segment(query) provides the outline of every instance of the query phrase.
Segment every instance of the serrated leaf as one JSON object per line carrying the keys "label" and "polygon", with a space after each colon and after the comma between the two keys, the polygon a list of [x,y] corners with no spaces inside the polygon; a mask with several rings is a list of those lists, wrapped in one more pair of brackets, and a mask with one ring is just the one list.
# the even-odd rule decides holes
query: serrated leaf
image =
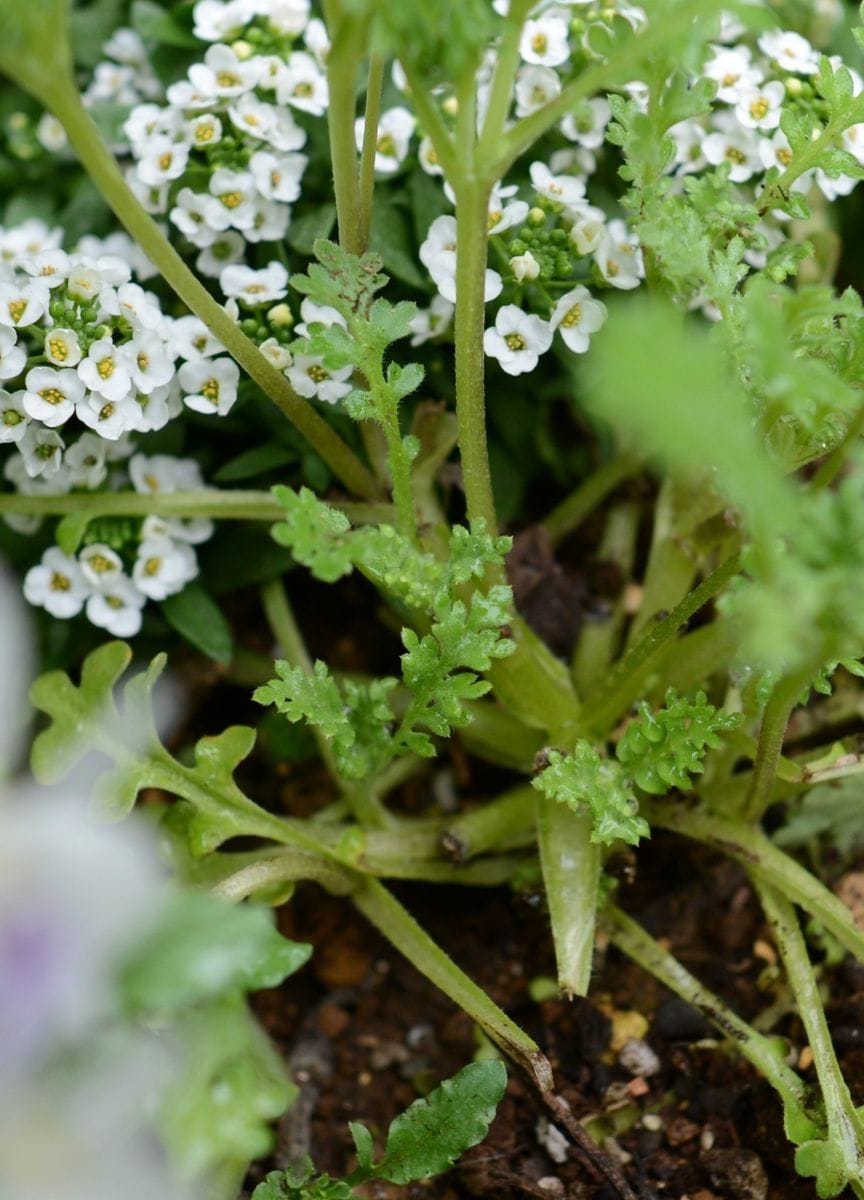
{"label": "serrated leaf", "polygon": [[288,941],[276,931],[270,910],[246,904],[236,905],[204,895],[186,892],[176,895],[158,927],[122,972],[121,988],[125,1001],[135,1011],[166,1014],[237,989],[244,992],[275,987],[305,964],[312,947]]}
{"label": "serrated leaf", "polygon": [[425,1097],[416,1101],[402,1114],[395,1119],[389,1128],[384,1158],[373,1166],[374,1176],[398,1184],[429,1178],[448,1169],[464,1151],[480,1142],[486,1135],[506,1086],[506,1071],[501,1060],[489,1060],[470,1064]]}
{"label": "serrated leaf", "polygon": [[641,838],[650,835],[650,827],[638,813],[638,802],[622,767],[616,762],[601,758],[597,750],[587,742],[579,741],[571,754],[566,755],[554,750],[548,753],[548,764],[532,781],[532,785],[545,795],[581,813],[588,811],[592,817],[591,841],[597,844],[609,844],[618,839],[636,845]]}
{"label": "serrated leaf", "polygon": [[190,643],[210,658],[225,665],[230,663],[233,653],[233,636],[229,625],[218,605],[200,583],[192,580],[183,590],[168,597],[161,602],[160,608],[168,623]]}
{"label": "serrated leaf", "polygon": [[628,725],[616,748],[616,757],[639,788],[652,794],[663,795],[673,788],[689,788],[692,776],[704,771],[704,759],[706,750],[719,748],[722,743],[719,734],[736,728],[741,720],[740,714],[728,713],[709,704],[705,692],[699,692],[692,702],[678,697],[674,689],[668,689],[665,699],[665,708],[654,713],[645,701],[639,705],[640,717]]}

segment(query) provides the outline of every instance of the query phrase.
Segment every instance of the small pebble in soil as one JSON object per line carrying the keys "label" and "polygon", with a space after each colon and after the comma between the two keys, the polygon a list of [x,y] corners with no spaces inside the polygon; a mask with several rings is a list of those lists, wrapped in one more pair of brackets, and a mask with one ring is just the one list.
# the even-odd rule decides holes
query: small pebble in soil
{"label": "small pebble in soil", "polygon": [[768,1178],[760,1158],[755,1152],[743,1149],[718,1149],[703,1152],[701,1158],[708,1171],[711,1183],[732,1200],[766,1200],[768,1192]]}
{"label": "small pebble in soil", "polygon": [[545,1176],[537,1180],[537,1186],[554,1197],[563,1196],[565,1191],[563,1182],[558,1178],[554,1176]]}
{"label": "small pebble in soil", "polygon": [[645,1113],[641,1119],[641,1122],[644,1128],[652,1132],[659,1131],[663,1125],[662,1117],[658,1114],[654,1113]]}
{"label": "small pebble in soil", "polygon": [[644,1040],[637,1038],[631,1038],[624,1043],[619,1052],[618,1057],[619,1064],[633,1076],[648,1077],[658,1073],[661,1068],[660,1060],[652,1048]]}
{"label": "small pebble in soil", "polygon": [[543,1117],[539,1117],[535,1127],[535,1131],[538,1142],[548,1154],[552,1161],[560,1165],[567,1161],[569,1145],[567,1139],[560,1129]]}

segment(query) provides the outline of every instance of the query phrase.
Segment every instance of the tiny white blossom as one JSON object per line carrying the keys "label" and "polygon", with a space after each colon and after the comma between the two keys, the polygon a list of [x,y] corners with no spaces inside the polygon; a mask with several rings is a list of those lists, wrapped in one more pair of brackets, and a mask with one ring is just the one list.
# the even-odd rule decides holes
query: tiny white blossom
{"label": "tiny white blossom", "polygon": [[[407,155],[416,123],[415,119],[408,109],[397,106],[382,113],[378,126],[374,169],[380,174],[391,174],[396,171]],[[355,137],[358,150],[362,147],[364,134],[365,123],[363,118],[358,118],[355,124]]]}
{"label": "tiny white blossom", "polygon": [[120,638],[132,637],[139,632],[142,621],[142,609],[146,602],[146,597],[125,574],[118,574],[107,582],[86,601],[85,614],[88,620],[94,625],[105,630],[115,637]]}
{"label": "tiny white blossom", "polygon": [[129,474],[135,490],[142,494],[163,494],[178,491],[194,490],[204,487],[200,468],[197,462],[191,459],[181,459],[166,455],[156,455],[148,456],[137,452],[129,461]]}
{"label": "tiny white blossom", "polygon": [[644,276],[644,267],[641,250],[636,239],[631,234],[622,220],[612,220],[607,226],[602,239],[594,255],[594,260],[604,280],[617,289],[628,290],[638,287],[640,281]]}
{"label": "tiny white blossom", "polygon": [[246,248],[246,243],[241,234],[233,230],[226,230],[216,235],[212,243],[202,248],[196,259],[196,267],[198,271],[211,277],[218,277],[226,266],[239,261],[243,258]]}
{"label": "tiny white blossom", "polygon": [[249,168],[259,194],[267,199],[291,203],[299,197],[302,176],[308,161],[307,156],[300,154],[276,154],[266,151],[258,151],[250,157]]}
{"label": "tiny white blossom", "polygon": [[232,227],[241,230],[249,230],[254,223],[256,214],[256,188],[252,174],[246,171],[240,172],[225,168],[218,168],[211,177],[209,184],[209,191],[219,202],[221,212],[215,208],[210,217],[214,228],[221,229]]}
{"label": "tiny white blossom", "polygon": [[47,310],[50,297],[49,289],[43,282],[35,280],[17,281],[0,280],[0,325],[9,327],[24,328],[37,323]]}
{"label": "tiny white blossom", "polygon": [[417,151],[418,163],[426,174],[433,176],[442,176],[443,172],[437,152],[429,136],[424,136],[420,142]]}
{"label": "tiny white blossom", "polygon": [[25,380],[26,388],[23,394],[23,407],[32,419],[52,428],[63,425],[74,413],[77,403],[83,398],[85,389],[75,370],[66,368],[58,370],[50,367],[34,367],[28,373]]}
{"label": "tiny white blossom", "polygon": [[569,349],[575,353],[584,353],[588,348],[591,334],[597,332],[605,322],[607,315],[606,305],[591,297],[587,288],[579,286],[560,297],[550,318],[550,325],[553,330],[558,330]]}
{"label": "tiny white blossom", "polygon": [[174,376],[174,363],[163,340],[155,331],[142,329],[136,332],[132,339],[123,345],[120,350],[123,362],[130,376],[132,383],[139,392],[149,396],[155,389],[170,383]]}
{"label": "tiny white blossom", "polygon": [[784,86],[780,81],[772,81],[756,87],[744,87],[739,93],[735,114],[742,126],[767,132],[774,130],[779,126],[783,103],[786,94]]}
{"label": "tiny white blossom", "polygon": [[81,422],[104,438],[112,441],[118,439],[128,432],[138,427],[140,408],[130,392],[115,400],[107,399],[102,395],[90,392],[76,405],[76,415]]}
{"label": "tiny white blossom", "polygon": [[675,151],[672,165],[676,168],[679,174],[687,174],[701,171],[707,164],[703,152],[703,141],[705,137],[705,131],[701,124],[694,119],[686,119],[672,126],[668,131],[675,143]]}
{"label": "tiny white blossom", "polygon": [[188,71],[188,80],[197,93],[204,97],[217,98],[227,98],[238,97],[254,88],[260,75],[260,67],[254,58],[242,61],[229,46],[216,44],[209,47],[204,56],[204,61],[193,64]]}
{"label": "tiny white blossom", "polygon": [[327,79],[316,61],[310,54],[300,51],[295,51],[290,54],[277,86],[277,97],[280,104],[287,104],[316,116],[321,116],[326,112],[329,100]]}
{"label": "tiny white blossom", "polygon": [[217,239],[219,227],[224,223],[218,200],[206,193],[197,193],[190,188],[184,186],[177,194],[175,204],[169,214],[170,221],[196,248],[203,249],[211,245]]}
{"label": "tiny white blossom", "polygon": [[536,160],[530,165],[529,172],[533,187],[538,194],[548,199],[566,206],[577,205],[584,200],[586,188],[583,180],[572,176],[554,175],[545,163]]}
{"label": "tiny white blossom", "polygon": [[0,325],[0,380],[5,381],[17,377],[23,370],[26,364],[27,356],[26,350],[21,346],[17,344],[17,335],[14,329]]}
{"label": "tiny white blossom", "polygon": [[222,140],[223,130],[222,124],[219,117],[212,113],[204,113],[192,118],[187,129],[187,136],[192,145],[199,149],[218,144]]}
{"label": "tiny white blossom", "polygon": [[64,127],[56,117],[46,111],[40,118],[36,127],[36,136],[42,147],[52,153],[57,153],[65,149],[68,143],[68,139]]}
{"label": "tiny white blossom", "polygon": [[197,560],[194,552],[188,544],[175,541],[167,537],[152,537],[140,542],[133,570],[133,580],[138,590],[150,599],[161,600],[182,590],[185,585],[198,574]]}
{"label": "tiny white blossom", "polygon": [[763,53],[787,71],[801,75],[815,75],[819,68],[819,53],[802,35],[789,31],[771,30],[762,34],[758,40],[758,44]]}
{"label": "tiny white blossom", "polygon": [[0,389],[0,444],[20,442],[24,436],[27,429],[29,419],[25,411],[23,403],[24,392],[20,391],[11,394],[4,389]]}
{"label": "tiny white blossom", "polygon": [[527,65],[520,68],[517,74],[515,89],[515,109],[517,117],[527,116],[541,108],[559,95],[561,91],[561,81],[557,73],[548,66],[536,65]]}
{"label": "tiny white blossom", "polygon": [[[24,435],[18,443],[18,447],[26,476],[31,480],[41,479],[48,480],[60,475],[62,468],[62,457],[65,444],[62,438],[55,430],[35,424],[29,424]],[[64,483],[57,488],[58,494],[66,490]],[[20,481],[16,481],[19,490],[25,490],[20,485]]]}
{"label": "tiny white blossom", "polygon": [[256,15],[257,9],[252,0],[227,0],[198,0],[193,11],[195,36],[204,41],[215,42],[227,40],[239,34],[247,23]]}
{"label": "tiny white blossom", "polygon": [[190,148],[187,144],[175,142],[167,137],[160,136],[145,144],[139,157],[137,167],[139,179],[148,187],[159,187],[166,183],[179,178],[184,172],[188,164]]}
{"label": "tiny white blossom", "polygon": [[561,66],[570,59],[570,48],[567,38],[568,28],[565,20],[554,16],[542,16],[535,19],[529,19],[524,25],[519,45],[520,56],[525,63],[550,67]]}
{"label": "tiny white blossom", "polygon": [[745,182],[762,169],[762,163],[759,151],[760,138],[753,132],[740,125],[733,113],[718,113],[714,119],[719,128],[705,137],[703,143],[703,152],[706,159],[711,165],[729,164],[729,179],[734,183]]}
{"label": "tiny white blossom", "polygon": [[751,62],[751,52],[748,46],[741,45],[730,49],[726,47],[714,47],[714,53],[703,68],[704,75],[717,83],[717,98],[727,103],[737,103],[742,89],[759,85],[765,77],[762,69]]}
{"label": "tiny white blossom", "polygon": [[110,337],[104,337],[91,344],[87,356],[78,364],[77,373],[84,385],[99,396],[109,401],[120,402],[129,395],[132,389],[131,377],[125,362],[125,358],[120,347],[116,346]]}
{"label": "tiny white blossom", "polygon": [[100,486],[107,476],[106,455],[106,442],[95,434],[90,432],[85,432],[64,453],[64,465],[68,471],[69,481],[73,487],[82,487],[92,490]]}
{"label": "tiny white blossom", "polygon": [[605,213],[600,209],[587,204],[572,210],[573,222],[569,232],[569,238],[577,253],[584,256],[595,253],[602,241],[605,233]]}
{"label": "tiny white blossom", "polygon": [[44,607],[53,617],[67,619],[79,614],[90,591],[79,564],[74,558],[65,554],[58,547],[51,547],[44,552],[40,564],[30,569],[25,576],[23,587],[24,596],[31,605]]}
{"label": "tiny white blossom", "polygon": [[52,290],[62,285],[66,280],[71,264],[70,256],[60,248],[49,248],[39,252],[23,262],[24,269],[33,276],[38,278]]}
{"label": "tiny white blossom", "polygon": [[[74,367],[81,361],[81,350],[77,334],[73,330],[55,327],[47,331],[44,344],[44,353],[49,362],[58,367]],[[2,364],[0,364],[0,377],[2,377]]]}
{"label": "tiny white blossom", "polygon": [[538,277],[540,269],[540,265],[529,250],[524,253],[510,258],[510,265],[517,282],[532,281]]}
{"label": "tiny white blossom", "polygon": [[585,148],[591,150],[599,149],[603,144],[606,129],[611,117],[611,109],[607,99],[598,97],[582,103],[576,111],[567,115],[562,121],[560,127],[565,137]]}
{"label": "tiny white blossom", "polygon": [[174,319],[171,329],[172,344],[178,355],[186,360],[194,361],[204,358],[210,358],[223,352],[224,348],[198,316],[188,315]]}
{"label": "tiny white blossom", "polygon": [[496,358],[504,372],[514,376],[534,370],[539,360],[539,356],[547,351],[551,345],[553,336],[549,323],[534,315],[526,313],[516,305],[504,305],[497,313],[494,328],[487,328],[484,335],[484,349],[487,356]]}
{"label": "tiny white blossom", "polygon": [[279,261],[273,261],[266,267],[258,270],[239,264],[226,266],[218,279],[224,296],[236,299],[249,307],[255,307],[281,299],[287,294],[288,282],[288,271]]}
{"label": "tiny white blossom", "polygon": [[411,346],[419,346],[445,332],[452,321],[455,309],[453,304],[439,295],[433,298],[428,309],[418,309],[410,324],[412,334],[411,341]]}
{"label": "tiny white blossom", "polygon": [[295,353],[292,364],[287,368],[285,373],[295,391],[306,398],[315,398],[327,403],[336,403],[352,390],[351,377],[354,369],[350,366],[331,370],[324,367],[320,357]]}
{"label": "tiny white blossom", "polygon": [[239,369],[234,361],[228,358],[186,362],[179,368],[178,377],[184,393],[183,401],[190,409],[207,414],[225,415],[229,412],[237,397],[237,388],[239,380]]}
{"label": "tiny white blossom", "polygon": [[103,543],[91,543],[79,553],[78,560],[83,576],[91,587],[100,590],[110,585],[122,574],[123,568],[122,560],[115,550]]}

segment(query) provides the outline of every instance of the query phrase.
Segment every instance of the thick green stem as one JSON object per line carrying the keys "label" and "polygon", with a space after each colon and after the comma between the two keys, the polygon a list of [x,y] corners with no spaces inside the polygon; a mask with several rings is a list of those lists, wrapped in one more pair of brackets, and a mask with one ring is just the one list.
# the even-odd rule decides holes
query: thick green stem
{"label": "thick green stem", "polygon": [[439,163],[447,179],[452,185],[459,176],[461,168],[457,155],[454,140],[435,103],[427,93],[423,80],[408,59],[400,59],[410,90],[411,102],[416,111],[423,129],[431,141]]}
{"label": "thick green stem", "polygon": [[315,881],[332,893],[341,895],[350,893],[355,885],[354,876],[345,868],[338,864],[298,850],[288,849],[276,855],[251,863],[222,880],[211,889],[212,895],[236,903],[281,884],[305,881]]}
{"label": "thick green stem", "polygon": [[297,428],[345,486],[360,496],[374,499],[379,493],[378,484],[354,453],[306,401],[294,392],[283,373],[271,363],[234,323],[187,267],[153,219],[147,214],[127,184],[113,156],[103,141],[74,86],[58,86],[52,98],[56,115],[61,122],[80,161],[117,217],[171,287],[192,312],[199,316],[237,362]]}
{"label": "thick green stem", "polygon": [[552,546],[556,545],[580,525],[589,514],[616,488],[639,469],[640,463],[634,458],[623,455],[603,465],[572,493],[559,503],[541,522],[549,535]]}
{"label": "thick green stem", "polygon": [[485,366],[483,342],[485,327],[485,277],[487,258],[487,238],[489,186],[472,177],[472,147],[460,146],[465,177],[456,187],[457,251],[455,336],[455,371],[457,416],[459,425],[459,445],[469,521],[483,520],[489,533],[494,534],[498,530],[487,447],[484,386]]}
{"label": "thick green stem", "polygon": [[753,777],[742,815],[746,820],[758,821],[770,804],[787,725],[792,711],[798,702],[811,677],[812,672],[798,672],[780,681],[774,689],[764,711],[755,761]]}
{"label": "thick green stem", "polygon": [[745,1056],[779,1093],[784,1103],[805,1110],[810,1102],[808,1090],[802,1080],[780,1060],[774,1041],[760,1034],[740,1018],[717,996],[704,986],[671,954],[666,950],[626,913],[613,904],[607,904],[603,912],[602,923],[615,945],[667,987],[696,1008],[736,1045],[736,1049]]}
{"label": "thick green stem", "polygon": [[377,148],[377,133],[380,116],[384,63],[380,56],[373,56],[369,63],[364,124],[364,131],[359,170],[359,207],[358,220],[360,244],[364,251],[368,246],[374,190],[375,160]]}
{"label": "thick green stem", "polygon": [[590,840],[594,821],[590,814],[577,813],[553,798],[537,795],[537,838],[555,951],[559,987],[567,997],[586,995],[590,984],[601,866],[601,848]]}
{"label": "thick green stem", "polygon": [[764,884],[758,884],[761,901],[772,926],[789,982],[796,999],[798,1012],[806,1030],[820,1085],[828,1126],[827,1141],[833,1153],[839,1152],[847,1179],[864,1187],[864,1128],[840,1069],[829,1032],[822,1001],[799,923],[792,905],[778,890]]}
{"label": "thick green stem", "polygon": [[458,863],[492,849],[500,849],[528,845],[534,840],[535,816],[538,793],[530,784],[522,784],[471,811],[460,815],[451,820],[441,834],[440,841],[444,848]]}
{"label": "thick green stem", "polygon": [[644,801],[643,814],[652,826],[657,825],[677,832],[711,846],[735,859],[760,881],[769,884],[813,916],[855,957],[864,964],[864,934],[857,926],[849,909],[808,871],[777,847],[755,825],[726,819],[697,809],[689,810],[680,804],[670,804]]}
{"label": "thick green stem", "polygon": [[662,620],[657,623],[633,646],[619,663],[597,695],[590,716],[591,729],[604,734],[631,703],[629,684],[632,677],[666,645],[682,626],[726,585],[739,569],[740,558],[734,554],[693,590]]}
{"label": "thick green stem", "polygon": [[497,50],[496,63],[478,147],[479,161],[495,160],[506,124],[513,98],[514,83],[520,63],[519,44],[523,26],[535,0],[511,0],[507,13],[504,33]]}
{"label": "thick green stem", "polygon": [[325,0],[323,8],[331,44],[327,60],[327,75],[329,95],[328,110],[328,129],[340,244],[350,253],[362,254],[365,248],[360,221],[360,193],[355,131],[356,103],[360,65],[365,47],[362,24],[344,13],[341,0]]}

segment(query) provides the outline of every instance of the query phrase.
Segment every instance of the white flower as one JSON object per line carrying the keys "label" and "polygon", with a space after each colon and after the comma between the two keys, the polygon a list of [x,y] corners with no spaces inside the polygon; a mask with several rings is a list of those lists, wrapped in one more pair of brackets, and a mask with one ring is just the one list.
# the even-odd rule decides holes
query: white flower
{"label": "white flower", "polygon": [[181,128],[182,114],[171,108],[167,108],[154,104],[142,104],[133,108],[123,126],[123,132],[137,155],[152,138],[160,136],[173,137]]}
{"label": "white flower", "polygon": [[724,47],[714,47],[714,55],[703,67],[703,74],[717,83],[717,99],[730,103],[737,103],[742,89],[760,84],[764,77],[763,71],[751,62],[751,53],[749,47],[741,45],[731,49]]}
{"label": "white flower", "polygon": [[767,132],[775,129],[779,126],[783,103],[786,94],[784,86],[780,81],[772,81],[757,87],[743,87],[739,93],[735,114],[742,126]]}
{"label": "white flower", "polygon": [[595,261],[603,279],[613,287],[623,290],[628,290],[638,287],[640,280],[645,276],[641,250],[637,241],[628,230],[623,220],[613,220],[608,224],[601,241],[594,255]]}
{"label": "white flower", "polygon": [[256,7],[252,0],[212,0],[198,0],[193,11],[195,36],[204,41],[217,42],[230,39],[241,32],[243,28],[256,14]]}
{"label": "white flower", "polygon": [[47,285],[38,280],[16,281],[0,280],[0,326],[21,328],[36,324],[47,311],[50,295]]}
{"label": "white flower", "polygon": [[123,362],[130,376],[133,385],[141,393],[148,396],[156,389],[169,383],[174,378],[174,363],[168,352],[164,341],[155,331],[142,329],[136,332],[132,339],[120,348]]}
{"label": "white flower", "polygon": [[[507,229],[522,223],[528,215],[529,205],[524,201],[510,199],[517,191],[516,185],[502,186],[496,183],[490,194],[488,210],[487,232],[489,236],[503,232]],[[449,185],[445,185],[445,191],[449,191]]]}
{"label": "white flower", "polygon": [[[398,106],[385,111],[382,115],[378,125],[374,170],[380,174],[391,174],[396,171],[407,155],[416,123],[415,119],[408,109]],[[365,125],[364,118],[358,118],[355,124],[355,137],[358,150],[362,148]]]}
{"label": "white flower", "polygon": [[575,353],[584,353],[588,348],[591,334],[599,330],[605,322],[607,315],[606,306],[601,302],[592,298],[587,288],[579,286],[560,297],[550,318],[550,325],[553,330],[558,330],[569,349]]}
{"label": "white flower", "polygon": [[246,243],[242,235],[233,230],[227,230],[216,235],[212,243],[202,248],[196,259],[196,268],[203,274],[213,277],[218,277],[226,266],[239,261],[243,258],[246,248]]}
{"label": "white flower", "polygon": [[65,149],[68,143],[68,139],[64,128],[57,118],[50,113],[44,112],[38,122],[35,130],[37,139],[44,148],[52,153],[57,153]]}
{"label": "white flower", "polygon": [[515,109],[517,117],[527,116],[541,108],[559,95],[561,91],[561,81],[556,72],[549,67],[540,65],[522,66],[518,71],[515,87]]}
{"label": "white flower", "polygon": [[[56,476],[60,476],[62,468],[62,455],[65,444],[62,438],[55,430],[28,423],[25,433],[18,443],[18,447],[26,476],[31,480],[41,479],[50,480]],[[51,489],[52,493],[62,493],[67,489],[62,485]],[[18,490],[25,491],[18,482]],[[7,476],[9,467],[13,464],[7,463]]]}
{"label": "white flower", "polygon": [[440,296],[434,296],[428,309],[418,309],[410,324],[412,334],[411,341],[411,346],[419,346],[445,332],[452,320],[455,309],[453,304]]}
{"label": "white flower", "polygon": [[102,437],[112,441],[118,439],[128,432],[138,427],[140,409],[131,392],[115,400],[110,400],[96,393],[89,393],[76,405],[76,414],[79,420]]}
{"label": "white flower", "polygon": [[706,134],[701,124],[693,119],[686,119],[670,127],[669,132],[675,142],[675,150],[673,164],[681,175],[701,171],[707,163],[703,153],[702,144]]}
{"label": "white flower", "polygon": [[582,103],[575,112],[569,114],[562,120],[560,128],[565,137],[587,149],[594,150],[602,146],[605,136],[605,132],[611,116],[611,107],[606,99],[599,97]]}
{"label": "white flower", "polygon": [[542,16],[535,19],[529,19],[524,25],[519,45],[519,51],[523,62],[551,67],[563,65],[570,57],[570,49],[567,38],[568,27],[565,20],[554,16]]}
{"label": "white flower", "polygon": [[60,248],[49,248],[39,252],[23,262],[24,269],[31,275],[40,279],[51,289],[61,286],[66,280],[70,267],[70,256]]}
{"label": "white flower", "polygon": [[351,365],[339,369],[329,370],[324,367],[320,357],[295,353],[292,364],[288,367],[285,373],[297,393],[306,398],[315,398],[327,403],[336,403],[352,390],[350,379],[353,372]]}
{"label": "white flower", "polygon": [[58,547],[50,547],[43,555],[40,564],[30,569],[25,576],[23,587],[24,596],[31,605],[44,607],[52,616],[59,618],[71,618],[79,613],[90,591],[80,567],[75,559],[65,554]]}
{"label": "white flower", "polygon": [[245,61],[240,60],[229,46],[216,44],[209,47],[202,62],[193,64],[188,71],[188,81],[197,94],[212,99],[238,97],[254,88],[260,75],[260,67],[254,57]]}
{"label": "white flower", "polygon": [[257,192],[252,175],[247,171],[240,172],[225,168],[218,168],[211,177],[209,184],[209,191],[219,202],[222,212],[215,208],[210,218],[215,229],[225,229],[231,227],[242,230],[249,230],[254,223],[257,211],[255,202]]}
{"label": "white flower", "polygon": [[287,295],[288,279],[288,271],[279,261],[272,261],[267,267],[257,270],[239,264],[226,266],[219,277],[220,286],[225,296],[237,299],[250,308],[270,303]]}
{"label": "white flower", "polygon": [[538,194],[548,199],[566,206],[578,205],[585,199],[585,181],[572,176],[553,175],[546,164],[536,160],[530,165],[529,172],[533,187]]}
{"label": "white flower", "polygon": [[169,137],[160,136],[145,144],[138,161],[137,168],[139,179],[149,187],[159,187],[165,183],[178,178],[184,173],[188,164],[190,148],[186,143],[172,141]]}
{"label": "white flower", "polygon": [[218,200],[206,193],[197,193],[185,186],[177,193],[175,206],[169,212],[169,219],[193,245],[200,249],[206,248],[216,240],[218,230],[224,223]]}
{"label": "white flower", "polygon": [[280,104],[287,104],[316,116],[321,116],[326,112],[329,100],[327,80],[314,58],[310,55],[301,51],[295,51],[289,55],[284,71],[280,73],[277,89],[277,97]]}
{"label": "white flower", "polygon": [[78,560],[83,576],[90,586],[98,590],[104,590],[105,586],[109,586],[122,574],[123,566],[122,561],[117,553],[110,547],[102,543],[91,543],[80,552]]}
{"label": "white flower", "polygon": [[259,99],[252,93],[247,93],[234,105],[228,107],[228,115],[235,127],[243,133],[268,142],[277,125],[277,108]]}
{"label": "white flower", "polygon": [[291,203],[299,197],[301,179],[308,161],[307,156],[300,154],[275,154],[265,151],[258,151],[249,159],[249,168],[259,194],[269,200]]}
{"label": "white flower", "polygon": [[178,380],[172,377],[171,381],[167,384],[155,387],[148,394],[141,392],[136,396],[137,412],[134,430],[144,432],[159,430],[182,412],[182,400]]}
{"label": "white flower", "polygon": [[150,514],[142,525],[141,540],[151,539],[155,537],[168,537],[174,540],[194,544],[202,543],[211,537],[215,528],[213,520],[206,518],[198,518],[184,519],[169,517],[162,517]]}
{"label": "white flower", "polygon": [[97,627],[105,629],[115,637],[122,638],[132,637],[139,632],[142,621],[142,609],[146,602],[146,597],[126,575],[119,573],[111,576],[87,601],[85,611],[88,620]]}
{"label": "white flower", "polygon": [[267,17],[268,23],[279,33],[292,37],[302,33],[309,19],[310,7],[309,0],[267,0],[263,5],[259,2],[259,12],[263,12]]}
{"label": "white flower", "polygon": [[540,269],[540,265],[529,250],[521,255],[511,257],[510,265],[517,282],[532,281],[538,277]]}
{"label": "white flower", "polygon": [[817,74],[819,67],[819,53],[805,38],[795,32],[776,30],[764,32],[758,39],[758,45],[765,55],[773,60],[785,70],[795,74],[808,75]]}
{"label": "white flower", "polygon": [[[426,237],[419,250],[420,257],[436,284],[441,295],[451,303],[455,303],[456,295],[455,279],[456,275],[456,218],[445,214],[435,219],[430,227]],[[497,297],[503,288],[503,283],[499,274],[491,269],[487,269],[485,275],[485,298],[487,302]]]}
{"label": "white flower", "polygon": [[189,123],[187,131],[187,137],[192,144],[199,149],[217,144],[221,141],[223,132],[222,123],[217,115],[211,113],[204,113],[193,118]]}
{"label": "white flower", "polygon": [[26,364],[27,356],[25,349],[17,344],[17,335],[15,330],[0,324],[0,380],[5,381],[17,377],[23,370]]}
{"label": "white flower", "polygon": [[183,401],[190,409],[207,414],[226,415],[236,401],[239,378],[239,369],[234,361],[228,358],[217,359],[186,362],[180,367],[178,378],[184,392]]}
{"label": "white flower", "polygon": [[605,213],[600,209],[587,204],[571,211],[574,220],[569,232],[569,239],[579,255],[587,255],[595,253],[602,241],[605,233]]}
{"label": "white flower", "polygon": [[120,347],[116,346],[110,337],[104,337],[91,344],[87,357],[78,364],[77,373],[83,383],[93,392],[108,401],[119,402],[128,397],[132,389],[131,377],[124,360],[124,356]]}
{"label": "white flower", "polygon": [[197,560],[194,552],[188,544],[176,542],[167,537],[151,537],[141,542],[133,569],[133,580],[138,590],[150,599],[161,600],[182,590],[186,584],[198,574]]}
{"label": "white flower", "polygon": [[44,250],[59,247],[63,240],[63,231],[59,228],[50,229],[45,223],[37,218],[31,218],[13,227],[6,229],[0,227],[0,262],[14,262],[24,256],[32,257]]}
{"label": "white flower", "polygon": [[32,419],[52,428],[63,425],[74,413],[77,403],[83,398],[85,389],[75,370],[66,368],[58,370],[50,367],[34,367],[26,375],[26,389],[23,394],[23,405],[26,412]]}
{"label": "white flower", "polygon": [[55,327],[47,331],[44,344],[44,354],[53,365],[59,367],[74,367],[81,361],[81,350],[77,335],[73,330]]}
{"label": "white flower", "polygon": [[73,267],[67,278],[67,290],[70,296],[84,304],[89,304],[98,298],[104,286],[104,282],[99,272],[92,267],[79,264]]}
{"label": "white flower", "polygon": [[703,152],[707,161],[714,166],[726,163],[730,165],[729,178],[732,182],[745,182],[762,169],[762,163],[759,151],[759,139],[757,135],[739,124],[733,113],[718,113],[715,118],[715,122],[720,128],[704,137]]}
{"label": "white flower", "polygon": [[549,324],[533,314],[528,314],[514,305],[505,305],[497,313],[494,328],[487,328],[484,335],[484,349],[487,356],[496,357],[503,371],[513,376],[532,371],[537,365],[540,355],[548,350],[552,342],[553,334]]}
{"label": "white flower", "polygon": [[175,350],[179,357],[192,361],[211,357],[223,352],[224,348],[200,319],[192,314],[174,319],[171,329],[171,339]]}
{"label": "white flower", "polygon": [[439,176],[443,175],[443,169],[440,164],[437,152],[429,136],[424,136],[420,142],[417,151],[418,163],[427,175]]}
{"label": "white flower", "polygon": [[270,337],[259,345],[259,350],[277,369],[281,371],[288,367],[293,360],[291,353],[287,348],[277,341],[275,337]]}
{"label": "white flower", "polygon": [[136,330],[149,330],[158,328],[164,320],[159,304],[153,294],[146,291],[139,285],[134,283],[124,283],[117,289],[112,306],[112,314],[121,316]]}
{"label": "white flower", "polygon": [[23,438],[28,426],[28,418],[24,409],[23,402],[24,393],[19,391],[12,394],[0,388],[0,444],[7,443],[18,443]]}
{"label": "white flower", "polygon": [[148,456],[138,453],[129,460],[129,474],[135,490],[142,494],[163,494],[178,491],[195,490],[203,487],[203,481],[199,465],[195,460],[181,459],[166,455],[158,455]]}
{"label": "white flower", "polygon": [[100,486],[107,476],[105,441],[92,432],[86,432],[79,437],[77,441],[66,450],[63,461],[67,470],[70,484],[74,487],[82,487],[92,490]]}

